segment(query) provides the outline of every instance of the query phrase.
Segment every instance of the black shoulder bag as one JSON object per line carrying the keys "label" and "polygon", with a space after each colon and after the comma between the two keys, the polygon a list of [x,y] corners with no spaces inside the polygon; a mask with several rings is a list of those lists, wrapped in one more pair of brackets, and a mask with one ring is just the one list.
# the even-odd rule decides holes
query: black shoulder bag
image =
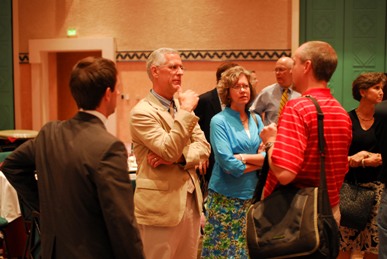
{"label": "black shoulder bag", "polygon": [[[318,114],[318,129],[320,160],[320,182],[319,187],[298,188],[291,185],[281,186],[275,190],[266,198],[251,205],[247,214],[247,227],[246,231],[248,250],[251,258],[330,258],[337,258],[339,251],[339,233],[337,224],[333,216],[326,185],[324,140],[323,129],[323,114],[317,102],[313,97],[307,96],[315,104]],[[266,181],[269,165],[263,167],[260,180]],[[258,200],[262,191],[264,183],[257,186],[261,190],[256,190],[255,199]],[[269,161],[265,160],[265,164]]]}

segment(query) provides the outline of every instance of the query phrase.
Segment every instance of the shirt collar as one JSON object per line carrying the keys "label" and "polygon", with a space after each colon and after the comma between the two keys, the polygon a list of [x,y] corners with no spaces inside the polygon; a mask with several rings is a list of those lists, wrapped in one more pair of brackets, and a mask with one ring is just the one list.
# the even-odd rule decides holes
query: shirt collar
{"label": "shirt collar", "polygon": [[166,109],[169,109],[170,105],[173,100],[174,99],[170,100],[169,100],[163,97],[158,94],[152,89],[150,90],[151,94],[152,94],[157,98]]}
{"label": "shirt collar", "polygon": [[95,116],[100,119],[103,123],[104,124],[106,124],[107,120],[107,118],[101,113],[95,110],[86,110],[80,109],[81,112],[83,112],[94,115]]}
{"label": "shirt collar", "polygon": [[281,90],[281,94],[282,93],[286,90],[284,89],[288,89],[288,93],[291,93],[293,91],[292,88],[293,84],[291,85],[290,86],[286,88],[281,86],[282,85],[279,85]]}
{"label": "shirt collar", "polygon": [[312,88],[308,89],[304,92],[302,96],[308,95],[317,96],[331,96],[331,89],[329,88],[324,88],[320,87],[318,88]]}

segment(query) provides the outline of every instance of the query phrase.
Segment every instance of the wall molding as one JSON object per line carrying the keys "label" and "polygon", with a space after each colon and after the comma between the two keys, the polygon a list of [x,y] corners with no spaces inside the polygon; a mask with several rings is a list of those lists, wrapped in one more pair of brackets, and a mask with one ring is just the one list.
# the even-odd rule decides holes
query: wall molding
{"label": "wall molding", "polygon": [[19,64],[28,64],[29,62],[29,53],[21,52],[19,54]]}
{"label": "wall molding", "polygon": [[[275,61],[280,58],[286,56],[291,56],[291,49],[250,49],[245,50],[179,50],[181,57],[183,61],[222,61],[226,60],[233,61]],[[116,51],[116,62],[145,62],[148,57],[152,51]],[[19,64],[29,64],[29,53],[21,52],[19,54]]]}

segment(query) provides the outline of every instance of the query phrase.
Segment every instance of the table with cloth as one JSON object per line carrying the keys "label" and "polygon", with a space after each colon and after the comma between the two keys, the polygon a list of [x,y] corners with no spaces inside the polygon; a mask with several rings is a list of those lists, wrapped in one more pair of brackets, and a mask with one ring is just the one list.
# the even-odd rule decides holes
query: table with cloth
{"label": "table with cloth", "polygon": [[11,185],[5,177],[3,173],[0,170],[0,217],[5,218],[7,221],[9,223],[21,216],[21,213],[18,198],[16,191]]}

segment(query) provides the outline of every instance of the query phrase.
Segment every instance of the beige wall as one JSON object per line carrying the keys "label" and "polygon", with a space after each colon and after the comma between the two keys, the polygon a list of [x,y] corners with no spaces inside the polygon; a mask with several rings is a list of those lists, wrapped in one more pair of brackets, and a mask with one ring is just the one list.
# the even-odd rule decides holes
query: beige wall
{"label": "beige wall", "polygon": [[254,49],[277,48],[289,48],[291,41],[291,0],[221,0],[217,1],[211,0],[110,0],[17,0],[19,7],[19,14],[20,52],[28,52],[28,39],[66,38],[66,30],[70,27],[77,28],[79,37],[90,37],[107,36],[116,38],[117,50],[151,50],[164,46],[180,49]]}
{"label": "beige wall", "polygon": [[[128,51],[150,51],[160,47],[170,47],[182,50],[252,50],[289,50],[292,46],[292,0],[242,0],[238,1],[230,0],[215,1],[201,0],[191,0],[179,1],[165,0],[161,1],[147,0],[141,1],[131,0],[98,1],[94,0],[14,0],[17,12],[14,30],[18,32],[16,45],[21,53],[28,53],[28,41],[32,39],[42,39],[65,38],[67,28],[73,27],[77,29],[78,38],[97,37],[115,37],[117,52]],[[128,125],[128,118],[130,110],[137,101],[145,96],[151,86],[145,70],[145,62],[141,61],[117,62],[120,75],[123,94],[129,98],[119,100],[117,110],[117,135],[125,142],[131,141]],[[210,90],[215,86],[215,71],[222,60],[217,58],[209,59],[196,59],[182,62],[187,69],[183,77],[183,87],[192,89],[200,93]],[[33,96],[29,95],[31,91],[30,64],[16,64],[20,75],[20,85],[15,95],[20,98],[23,107],[16,113],[17,128],[31,129],[30,107]],[[258,71],[258,90],[275,81],[273,70],[275,59],[263,61],[259,58],[247,61],[239,58],[236,62],[251,70]]]}

